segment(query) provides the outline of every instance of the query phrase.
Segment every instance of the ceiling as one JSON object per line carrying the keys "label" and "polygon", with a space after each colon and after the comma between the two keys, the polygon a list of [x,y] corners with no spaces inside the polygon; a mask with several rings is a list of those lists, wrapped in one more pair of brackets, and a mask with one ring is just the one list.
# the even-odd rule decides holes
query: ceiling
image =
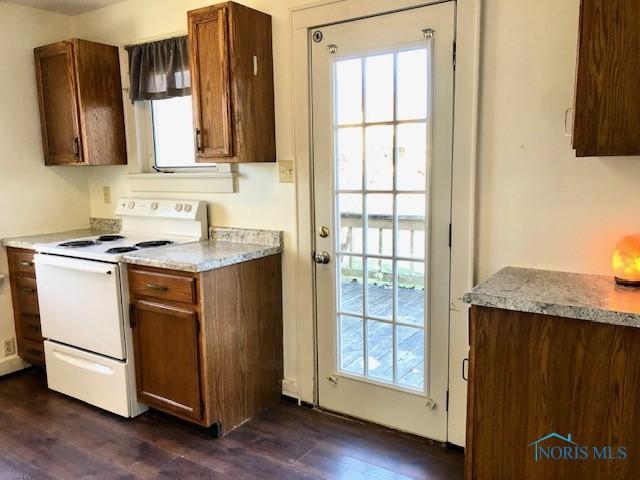
{"label": "ceiling", "polygon": [[99,9],[103,7],[121,2],[126,0],[3,0],[8,2],[55,12],[68,15],[75,15]]}

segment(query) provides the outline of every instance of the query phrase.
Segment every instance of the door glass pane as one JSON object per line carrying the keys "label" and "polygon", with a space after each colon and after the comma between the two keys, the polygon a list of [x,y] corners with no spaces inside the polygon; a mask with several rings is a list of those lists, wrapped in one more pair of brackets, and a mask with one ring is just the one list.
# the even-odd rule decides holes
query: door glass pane
{"label": "door glass pane", "polygon": [[426,196],[423,194],[399,194],[397,197],[397,221],[398,225],[397,252],[397,256],[407,258],[424,258],[425,252],[425,208]]}
{"label": "door glass pane", "polygon": [[342,190],[358,190],[362,188],[363,143],[363,127],[354,127],[352,128],[342,128],[338,129],[336,139],[338,174],[338,188]]}
{"label": "door glass pane", "polygon": [[367,315],[371,317],[386,319],[393,319],[393,262],[390,260],[367,258]]}
{"label": "door glass pane", "polygon": [[339,194],[337,203],[338,209],[338,217],[340,237],[340,244],[339,249],[342,252],[357,253],[362,253],[363,247],[363,219],[362,215],[363,201],[363,194]]}
{"label": "door glass pane", "polygon": [[427,60],[427,53],[426,49],[418,49],[398,53],[397,66],[397,97],[398,95],[397,116],[397,120],[405,120],[422,119],[426,118],[428,109],[427,100],[428,89],[427,78],[428,73]]}
{"label": "door glass pane", "polygon": [[363,306],[363,262],[361,257],[345,255],[340,257],[340,270],[339,274],[340,280],[340,311],[344,313],[362,314]]}
{"label": "door glass pane", "polygon": [[351,373],[363,375],[364,371],[364,350],[363,321],[361,318],[344,315],[340,315],[340,328],[339,332],[340,338],[340,366],[341,370]]}
{"label": "door glass pane", "polygon": [[422,191],[426,190],[427,156],[427,136],[426,123],[411,123],[397,125],[397,135],[396,139],[397,145],[396,159],[397,171],[397,190],[407,190]]}
{"label": "door glass pane", "polygon": [[335,89],[336,87],[336,115],[337,125],[362,123],[362,58],[353,59],[337,61],[335,66],[336,74]]}
{"label": "door glass pane", "polygon": [[373,378],[388,381],[393,381],[393,325],[389,323],[381,322],[373,320],[367,320],[367,359],[368,375]]}
{"label": "door glass pane", "polygon": [[385,125],[371,126],[365,129],[366,147],[366,175],[367,177],[366,188],[370,190],[391,190],[393,187],[393,138],[394,130],[393,126]]}
{"label": "door glass pane", "polygon": [[425,299],[424,270],[425,262],[417,262],[399,261],[397,264],[397,320],[400,322],[424,326],[424,303]]}
{"label": "door glass pane", "polygon": [[428,62],[425,48],[335,62],[335,82],[337,86],[335,135],[336,153],[336,222],[339,233],[336,237],[335,249],[338,253],[338,310],[336,314],[338,337],[338,364],[341,371],[424,392],[425,353],[426,243],[427,139]]}
{"label": "door glass pane", "polygon": [[391,256],[393,252],[393,194],[368,194],[366,197],[367,221],[367,254]]}
{"label": "door glass pane", "polygon": [[366,123],[393,121],[394,113],[394,54],[386,54],[384,55],[371,56],[366,58],[366,69],[365,82],[366,88],[365,101]]}
{"label": "door glass pane", "polygon": [[397,382],[401,385],[419,390],[423,390],[424,386],[424,330],[420,328],[401,326],[396,326],[397,376]]}

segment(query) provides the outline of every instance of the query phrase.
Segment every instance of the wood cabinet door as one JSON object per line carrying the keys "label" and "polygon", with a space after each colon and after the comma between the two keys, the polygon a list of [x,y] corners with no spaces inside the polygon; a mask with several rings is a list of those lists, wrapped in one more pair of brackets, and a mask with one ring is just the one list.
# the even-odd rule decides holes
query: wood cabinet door
{"label": "wood cabinet door", "polygon": [[65,41],[35,49],[35,55],[36,73],[45,164],[49,165],[72,164],[82,163],[83,159],[80,136],[76,81],[74,65],[74,48],[72,42]]}
{"label": "wood cabinet door", "polygon": [[137,396],[139,401],[148,405],[189,420],[201,421],[202,413],[202,403],[199,368],[199,325],[197,315],[193,310],[141,300],[137,300],[131,305],[130,320],[133,331],[137,389]]}
{"label": "wood cabinet door", "polygon": [[205,162],[215,158],[233,156],[232,108],[229,61],[229,49],[228,12],[226,6],[214,6],[188,12],[189,55],[192,83],[191,91],[192,95],[196,150],[197,161]]}
{"label": "wood cabinet door", "polygon": [[640,155],[640,89],[637,84],[640,73],[640,21],[640,0],[582,0],[581,2],[573,136],[573,146],[578,157],[617,155]]}

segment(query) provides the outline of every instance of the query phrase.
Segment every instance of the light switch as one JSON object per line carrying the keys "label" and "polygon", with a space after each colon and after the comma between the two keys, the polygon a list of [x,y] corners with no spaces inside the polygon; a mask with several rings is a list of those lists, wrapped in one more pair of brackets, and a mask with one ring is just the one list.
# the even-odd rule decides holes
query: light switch
{"label": "light switch", "polygon": [[294,183],[294,171],[293,160],[279,160],[278,163],[279,179],[280,183]]}

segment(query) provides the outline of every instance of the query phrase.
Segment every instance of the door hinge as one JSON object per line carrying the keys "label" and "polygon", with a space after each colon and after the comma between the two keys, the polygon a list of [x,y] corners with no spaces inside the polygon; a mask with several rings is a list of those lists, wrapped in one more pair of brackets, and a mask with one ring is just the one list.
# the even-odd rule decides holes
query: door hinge
{"label": "door hinge", "polygon": [[457,44],[455,40],[453,43],[453,56],[452,60],[454,71],[456,67],[457,46]]}
{"label": "door hinge", "polygon": [[132,302],[129,306],[129,325],[131,329],[134,329],[136,325],[135,318],[135,306]]}
{"label": "door hinge", "polygon": [[195,322],[195,326],[196,334],[199,334],[200,332],[200,321],[198,317],[196,315]]}
{"label": "door hinge", "polygon": [[449,399],[450,395],[449,394],[449,390],[446,391],[445,409],[448,413],[449,409]]}
{"label": "door hinge", "polygon": [[452,225],[450,222],[449,226],[448,239],[448,246],[451,247],[452,245]]}

